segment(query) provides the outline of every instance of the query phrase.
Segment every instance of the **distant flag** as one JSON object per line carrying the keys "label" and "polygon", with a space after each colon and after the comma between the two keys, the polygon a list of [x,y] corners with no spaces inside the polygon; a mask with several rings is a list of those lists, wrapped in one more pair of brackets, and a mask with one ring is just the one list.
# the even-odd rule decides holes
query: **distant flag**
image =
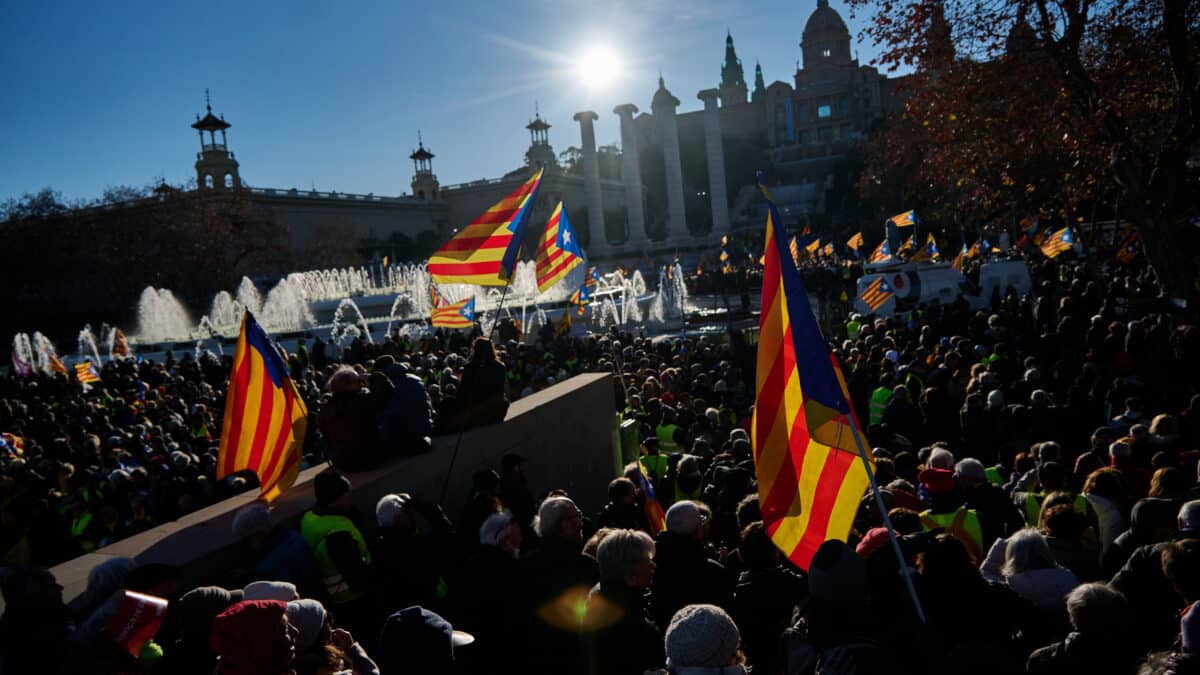
{"label": "distant flag", "polygon": [[721,241],[721,247],[723,248],[727,247],[729,243],[729,239],[728,235],[723,235]]}
{"label": "distant flag", "polygon": [[524,234],[525,223],[542,175],[541,169],[512,193],[494,205],[452,238],[432,255],[427,265],[429,274],[439,283],[461,283],[488,286],[505,286],[513,273]]}
{"label": "distant flag", "polygon": [[800,248],[798,238],[794,235],[789,242],[789,251],[794,263],[798,265],[800,257]]}
{"label": "distant flag", "polygon": [[730,258],[729,253],[724,249],[722,249],[719,258],[721,263],[727,262]]}
{"label": "distant flag", "polygon": [[830,256],[834,255],[834,250],[833,243],[829,241],[822,249],[822,254],[826,256]]}
{"label": "distant flag", "polygon": [[550,217],[536,252],[536,275],[539,292],[544,292],[567,275],[573,269],[584,262],[583,252],[560,200]]}
{"label": "distant flag", "polygon": [[767,194],[766,253],[757,356],[757,386],[751,433],[762,518],[773,543],[797,566],[807,570],[817,548],[828,539],[847,540],[868,481],[865,465],[856,453],[845,448],[854,448],[858,426],[837,360],[829,351],[810,305],[802,277],[796,267],[784,264],[788,252],[777,232],[778,214]]}
{"label": "distant flag", "polygon": [[568,300],[569,303],[577,306],[577,314],[581,316],[584,314],[585,306],[589,304],[591,295],[586,284],[575,291],[574,291]]}
{"label": "distant flag", "polygon": [[445,304],[432,310],[431,321],[433,327],[450,328],[473,328],[475,317],[475,295],[468,298],[455,303]]}
{"label": "distant flag", "polygon": [[939,255],[935,240],[932,233],[928,233],[926,242],[920,249],[913,254],[911,260],[918,261],[930,260]]}
{"label": "distant flag", "polygon": [[805,245],[805,249],[809,255],[815,255],[819,250],[821,246],[821,240],[817,238]]}
{"label": "distant flag", "polygon": [[230,374],[219,449],[217,481],[242,470],[251,470],[257,475],[261,486],[260,497],[269,503],[292,486],[298,474],[307,426],[307,408],[290,376],[285,360],[250,311],[245,311]]}
{"label": "distant flag", "polygon": [[665,512],[655,493],[652,483],[647,479],[640,461],[635,462],[636,468],[635,482],[643,494],[643,509],[650,532],[655,536],[666,529]]}
{"label": "distant flag", "polygon": [[123,590],[119,603],[104,629],[108,636],[116,646],[136,659],[146,644],[156,635],[164,621],[168,610],[168,600],[158,597],[127,590]]}
{"label": "distant flag", "polygon": [[11,433],[5,432],[0,435],[0,449],[6,450],[10,455],[19,456],[24,456],[24,438]]}
{"label": "distant flag", "polygon": [[857,252],[864,244],[864,238],[861,231],[856,233],[847,240],[846,245],[848,248]]}
{"label": "distant flag", "polygon": [[56,355],[52,353],[47,353],[47,360],[51,371],[64,375],[69,375],[68,371],[66,367]]}
{"label": "distant flag", "polygon": [[734,274],[735,271],[733,267],[730,263],[726,262],[722,266],[721,270],[723,274]]}
{"label": "distant flag", "polygon": [[972,259],[980,257],[982,248],[980,241],[977,241],[971,245],[971,246],[966,252],[966,259]]}
{"label": "distant flag", "polygon": [[810,236],[812,233],[811,226],[810,224],[806,224],[801,231],[800,236]]}
{"label": "distant flag", "polygon": [[964,263],[967,257],[968,249],[965,243],[964,243],[952,263],[952,267],[960,273],[963,271]]}
{"label": "distant flag", "polygon": [[600,280],[600,275],[596,266],[592,266],[587,269],[584,281],[584,286],[590,290],[598,287]]}
{"label": "distant flag", "polygon": [[909,236],[900,247],[898,252],[901,253],[914,250],[913,236]]}
{"label": "distant flag", "polygon": [[555,336],[569,335],[571,331],[572,325],[571,315],[569,307],[564,307],[563,313],[556,323],[555,328]]}
{"label": "distant flag", "polygon": [[439,307],[444,303],[444,299],[440,293],[435,282],[431,279],[429,283],[430,303],[431,308],[435,308]]}
{"label": "distant flag", "polygon": [[32,367],[28,364],[21,360],[17,353],[16,349],[14,348],[11,354],[11,359],[13,371],[17,376],[23,379],[28,378],[32,373]]}
{"label": "distant flag", "polygon": [[887,220],[899,228],[908,227],[916,225],[919,221],[916,216],[914,210],[908,210],[908,211],[895,215]]}
{"label": "distant flag", "polygon": [[880,243],[872,253],[867,262],[883,262],[892,258],[891,253],[886,239]]}
{"label": "distant flag", "polygon": [[382,266],[383,268],[387,268],[389,263],[389,259],[386,255],[382,257]]}
{"label": "distant flag", "polygon": [[1053,259],[1062,253],[1072,248],[1075,243],[1075,239],[1070,227],[1065,227],[1055,232],[1046,239],[1041,246],[1041,251],[1049,258]]}
{"label": "distant flag", "polygon": [[894,292],[883,276],[879,276],[865,288],[860,297],[869,308],[871,312],[877,311],[886,301],[894,296]]}
{"label": "distant flag", "polygon": [[100,381],[99,373],[94,364],[90,361],[86,361],[74,365],[77,380],[82,384],[91,384]]}
{"label": "distant flag", "polygon": [[1122,264],[1128,264],[1136,258],[1140,250],[1139,242],[1140,238],[1137,230],[1130,226],[1124,229],[1124,231],[1117,244],[1116,257]]}
{"label": "distant flag", "polygon": [[130,350],[127,338],[120,328],[114,328],[114,344],[112,352],[112,356],[127,357],[130,355]]}

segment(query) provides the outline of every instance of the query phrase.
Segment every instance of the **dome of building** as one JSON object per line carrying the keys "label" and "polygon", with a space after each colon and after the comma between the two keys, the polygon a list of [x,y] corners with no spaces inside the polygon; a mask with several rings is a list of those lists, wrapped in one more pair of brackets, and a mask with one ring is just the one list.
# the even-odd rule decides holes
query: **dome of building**
{"label": "dome of building", "polygon": [[810,36],[827,35],[835,33],[849,37],[849,31],[844,21],[838,12],[829,5],[828,0],[818,0],[818,7],[810,16],[804,28],[803,39],[807,40]]}
{"label": "dome of building", "polygon": [[673,109],[679,106],[680,102],[677,98],[673,96],[669,90],[665,86],[665,82],[660,75],[659,82],[659,86],[652,99],[652,109],[658,109],[666,107]]}

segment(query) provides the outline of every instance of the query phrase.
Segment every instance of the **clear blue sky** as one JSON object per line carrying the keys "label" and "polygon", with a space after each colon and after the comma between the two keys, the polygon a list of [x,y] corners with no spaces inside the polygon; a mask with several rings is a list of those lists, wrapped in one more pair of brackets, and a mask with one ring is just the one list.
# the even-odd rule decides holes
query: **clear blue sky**
{"label": "clear blue sky", "polygon": [[[590,108],[599,112],[598,143],[618,142],[618,124],[611,107],[629,101],[647,110],[660,68],[684,111],[701,107],[694,92],[717,85],[727,26],[731,30],[751,87],[755,60],[761,60],[767,82],[792,79],[804,25],[817,0],[739,2],[732,0],[535,0],[344,3],[302,0],[173,2],[36,2],[17,0],[0,20],[0,61],[3,65],[3,103],[0,107],[0,200],[50,185],[69,199],[98,197],[107,185],[144,185],[161,175],[174,184],[190,179],[199,138],[188,126],[204,108],[204,88],[211,88],[214,109],[232,123],[228,138],[247,184],[264,187],[296,187],[392,195],[408,191],[418,128],[435,155],[434,169],[443,185],[497,176],[521,164],[529,139],[525,127],[538,101],[556,151],[580,143],[573,112]],[[621,78],[603,91],[589,91],[580,85],[572,63],[591,45],[606,45],[624,62]],[[843,2],[831,2],[849,23],[863,62],[869,61],[876,49],[857,40],[863,19],[852,20]]]}

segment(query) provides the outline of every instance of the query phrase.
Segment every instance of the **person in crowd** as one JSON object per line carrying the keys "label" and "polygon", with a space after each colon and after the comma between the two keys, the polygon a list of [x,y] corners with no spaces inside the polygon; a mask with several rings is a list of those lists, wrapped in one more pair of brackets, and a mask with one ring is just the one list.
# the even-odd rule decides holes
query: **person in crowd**
{"label": "person in crowd", "polygon": [[1125,506],[1125,491],[1119,471],[1109,468],[1100,468],[1089,474],[1083,484],[1082,493],[1097,518],[1099,529],[1097,533],[1102,555],[1109,550],[1119,535],[1126,529]]}
{"label": "person in crowd", "polygon": [[754,521],[743,527],[737,553],[743,567],[734,589],[731,613],[742,637],[742,649],[750,666],[759,672],[777,672],[782,665],[778,646],[784,631],[796,621],[800,606],[807,597],[807,584],[804,576],[781,564],[779,550],[770,539],[763,521]]}
{"label": "person in crowd", "polygon": [[58,672],[58,668],[65,661],[72,624],[71,612],[63,603],[63,588],[49,571],[39,568],[21,568],[8,571],[2,582],[4,612],[0,619],[0,673],[25,673]]}
{"label": "person in crowd", "polygon": [[455,630],[449,622],[436,613],[418,606],[412,606],[393,613],[385,621],[379,636],[378,663],[381,675],[403,675],[407,673],[419,673],[431,675],[454,675],[462,652],[469,650],[475,637],[465,631]]}
{"label": "person in crowd", "polygon": [[287,524],[272,525],[270,511],[265,503],[254,502],[235,513],[232,525],[233,535],[243,544],[245,555],[244,562],[233,575],[235,583],[253,580],[271,580],[293,583],[301,597],[324,597],[325,590],[318,573],[312,551],[295,527]]}
{"label": "person in crowd", "polygon": [[652,615],[658,625],[666,625],[678,610],[687,604],[714,604],[724,607],[731,607],[733,580],[719,559],[724,556],[721,552],[712,549],[708,541],[708,529],[712,512],[701,502],[685,500],[674,504],[666,511],[666,529],[656,537],[656,560],[657,574],[652,601]]}
{"label": "person in crowd", "polygon": [[629,529],[617,529],[609,533],[597,547],[600,582],[589,591],[583,625],[587,663],[586,672],[598,675],[615,675],[640,672],[659,666],[663,661],[663,632],[649,617],[648,595],[655,576],[655,543],[644,531]]}
{"label": "person in crowd", "polygon": [[377,503],[375,509],[378,531],[371,547],[371,561],[377,577],[376,588],[380,591],[378,599],[385,608],[404,607],[418,605],[435,610],[443,610],[448,588],[443,572],[448,566],[448,557],[453,550],[455,537],[453,525],[439,506],[417,499],[406,493],[384,495]]}
{"label": "person in crowd", "polygon": [[370,553],[365,539],[351,515],[350,480],[334,470],[326,470],[314,478],[315,507],[302,515],[300,526],[301,535],[312,551],[324,588],[334,614],[342,625],[359,628],[369,621],[371,601],[370,595],[372,574]]}
{"label": "person in crowd", "polygon": [[[377,387],[373,389],[364,388],[369,379],[368,375],[348,366],[342,366],[331,375],[327,384],[332,397],[321,407],[318,419],[318,427],[330,446],[332,466],[343,472],[360,472],[374,468],[385,458],[379,432],[379,413],[391,393]],[[377,378],[372,384],[385,383],[390,386],[386,377]]]}
{"label": "person in crowd", "polygon": [[210,643],[218,658],[217,675],[291,675],[297,654],[296,641],[298,631],[288,620],[286,614],[287,603],[277,600],[242,601],[231,605],[212,620]]}
{"label": "person in crowd", "polygon": [[671,675],[743,675],[747,672],[742,663],[743,657],[739,650],[740,635],[736,623],[722,608],[713,605],[693,604],[684,607],[674,614],[666,630],[665,644],[667,673]]}
{"label": "person in crowd", "polygon": [[1009,536],[1022,528],[1024,523],[1020,513],[1012,504],[1001,488],[987,481],[986,469],[981,461],[973,458],[967,458],[957,462],[954,466],[954,475],[963,493],[965,508],[976,513],[980,522],[982,550],[987,550],[996,539]]}
{"label": "person in crowd", "polygon": [[183,675],[212,675],[218,659],[209,639],[214,619],[232,605],[243,600],[241,591],[230,591],[220,587],[209,586],[194,589],[182,595],[171,610],[176,620],[176,630],[173,640],[165,645],[165,655],[157,670],[164,673],[179,673]]}
{"label": "person in crowd", "polygon": [[633,481],[624,477],[618,477],[610,482],[608,488],[608,501],[595,520],[599,527],[607,527],[619,529],[647,529],[643,510],[639,507],[637,499],[637,488]]}
{"label": "person in crowd", "polygon": [[480,337],[473,342],[470,360],[463,369],[455,400],[459,418],[457,428],[467,429],[503,421],[508,409],[508,399],[506,393],[506,372],[504,364],[498,357],[491,339]]}
{"label": "person in crowd", "polygon": [[[940,468],[927,468],[919,474],[921,489],[927,496],[929,507],[920,514],[922,526],[927,531],[938,529],[944,529],[950,534],[962,540],[972,560],[981,560],[983,555],[983,530],[977,513],[963,504],[953,471]],[[953,464],[953,456],[949,461]]]}
{"label": "person in crowd", "polygon": [[435,412],[425,382],[411,372],[407,361],[397,361],[389,353],[376,358],[375,369],[387,378],[391,386],[391,392],[379,413],[381,440],[386,454],[415,455],[431,450],[431,437],[433,433]]}
{"label": "person in crowd", "polygon": [[310,599],[298,599],[288,602],[285,612],[288,621],[296,632],[295,645],[297,656],[293,666],[297,675],[322,675],[326,673],[337,675],[379,675],[379,669],[363,648],[347,630],[332,628],[330,616],[320,602]]}
{"label": "person in crowd", "polygon": [[516,617],[513,609],[519,600],[516,591],[519,558],[523,541],[522,530],[511,512],[502,510],[487,517],[477,532],[479,544],[475,554],[464,563],[461,572],[452,584],[451,602],[454,609],[453,616],[462,629],[475,636],[476,642],[468,654],[472,663],[483,669],[488,664],[512,662],[519,657],[514,648],[519,638],[514,634]]}

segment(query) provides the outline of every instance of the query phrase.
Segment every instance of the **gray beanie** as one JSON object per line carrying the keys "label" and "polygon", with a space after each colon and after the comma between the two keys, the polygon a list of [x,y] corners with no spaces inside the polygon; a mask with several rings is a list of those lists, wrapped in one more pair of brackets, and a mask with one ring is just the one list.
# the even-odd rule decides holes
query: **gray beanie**
{"label": "gray beanie", "polygon": [[288,621],[298,632],[296,643],[297,651],[307,651],[316,641],[326,621],[327,613],[322,604],[318,601],[310,599],[300,599],[288,602],[286,610]]}
{"label": "gray beanie", "polygon": [[717,606],[708,604],[696,604],[683,607],[673,616],[666,631],[665,644],[669,668],[701,667],[723,667],[731,664],[737,653],[740,637],[736,624],[726,612]]}

